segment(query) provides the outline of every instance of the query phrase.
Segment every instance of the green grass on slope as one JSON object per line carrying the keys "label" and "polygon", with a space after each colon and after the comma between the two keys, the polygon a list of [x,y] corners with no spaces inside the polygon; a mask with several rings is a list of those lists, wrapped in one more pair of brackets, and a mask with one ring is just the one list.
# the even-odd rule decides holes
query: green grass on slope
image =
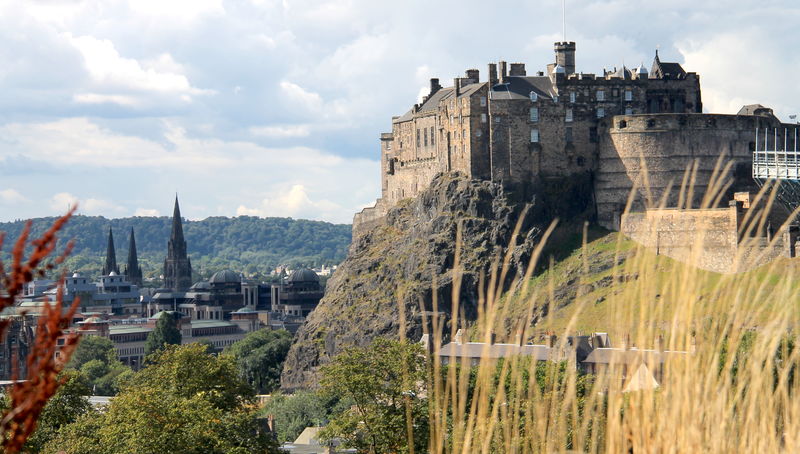
{"label": "green grass on slope", "polygon": [[[574,333],[608,332],[618,339],[623,334],[635,335],[643,329],[655,333],[666,333],[674,323],[684,323],[688,317],[694,329],[702,329],[702,324],[714,318],[715,313],[732,309],[729,304],[746,307],[741,324],[757,327],[777,316],[787,302],[792,305],[788,316],[796,318],[800,311],[797,282],[800,272],[797,260],[781,259],[755,270],[740,274],[724,275],[697,269],[663,256],[659,256],[617,233],[590,228],[586,248],[581,247],[582,235],[564,238],[560,250],[544,261],[550,265],[528,281],[526,290],[520,282],[502,296],[492,309],[495,315],[494,330],[501,338],[513,339],[520,323],[529,319],[528,339],[548,331],[559,334],[567,332]],[[478,339],[483,327],[477,326],[471,330],[471,336]]]}

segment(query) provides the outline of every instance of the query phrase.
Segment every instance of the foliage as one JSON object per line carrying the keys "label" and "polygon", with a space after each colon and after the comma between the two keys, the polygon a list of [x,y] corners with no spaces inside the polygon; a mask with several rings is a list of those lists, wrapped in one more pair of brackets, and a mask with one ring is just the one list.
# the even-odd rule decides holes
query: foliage
{"label": "foliage", "polygon": [[152,355],[148,367],[136,373],[104,412],[88,415],[64,428],[56,439],[47,444],[43,452],[50,453],[58,452],[96,454],[127,453],[153,454],[166,452],[175,453],[227,453],[276,452],[276,445],[259,427],[252,404],[254,396],[252,389],[238,377],[233,358],[208,354],[205,344],[190,344],[183,346],[168,346]]}
{"label": "foliage", "polygon": [[178,319],[181,314],[166,311],[161,312],[154,329],[147,336],[145,344],[145,354],[149,355],[162,349],[167,345],[180,345],[182,337],[178,327]]}
{"label": "foliage", "polygon": [[300,391],[292,395],[277,394],[273,395],[263,409],[261,414],[274,416],[277,438],[279,442],[290,442],[296,439],[306,427],[315,426],[324,426],[335,416],[350,408],[352,401],[329,393],[322,393],[310,391]]}
{"label": "foliage", "polygon": [[[324,439],[340,438],[348,446],[362,451],[374,453],[423,452],[428,446],[428,415],[427,400],[422,396],[427,375],[425,352],[419,345],[379,338],[368,348],[352,348],[343,352],[322,368],[321,390],[326,393],[345,396],[353,401],[351,409],[333,417],[327,427],[322,430],[320,436]],[[414,446],[408,446],[411,439]]]}
{"label": "foliage", "polygon": [[[72,319],[80,303],[77,297],[69,308],[63,308],[63,291],[59,291],[54,302],[45,306],[37,319],[36,336],[25,361],[27,373],[26,380],[15,383],[8,395],[10,401],[0,420],[0,436],[4,453],[19,452],[36,429],[38,420],[50,398],[55,395],[62,382],[59,377],[64,362],[68,361],[77,344],[78,337],[76,333],[66,334],[65,329]],[[72,248],[72,243],[68,243],[63,253],[50,262],[44,262],[56,250],[57,236],[75,211],[74,206],[67,214],[57,219],[38,238],[28,242],[31,232],[31,222],[25,223],[11,252],[11,266],[7,268],[0,260],[0,310],[10,307],[23,292],[23,288],[36,277],[42,277],[58,265],[62,264]],[[4,319],[0,321],[0,339],[4,334],[11,320]],[[6,235],[0,232],[0,248]],[[15,381],[18,377],[16,370],[12,377]],[[31,248],[27,259],[24,253]]]}
{"label": "foliage", "polygon": [[[351,238],[350,225],[286,218],[264,218],[241,216],[236,218],[212,217],[198,221],[184,220],[184,232],[194,270],[199,273],[197,278],[207,278],[215,272],[224,269],[240,270],[249,275],[265,276],[278,265],[285,264],[293,266],[300,264],[310,265],[335,264],[344,260]],[[171,226],[171,217],[138,217],[114,219],[82,215],[73,217],[62,233],[64,238],[75,238],[75,249],[67,264],[70,269],[83,272],[90,275],[99,273],[106,250],[108,227],[114,228],[117,257],[127,257],[128,233],[134,227],[140,264],[146,277],[157,278],[161,273]],[[0,230],[16,235],[22,230],[23,222],[0,223]],[[33,232],[38,233],[52,223],[53,218],[38,218],[33,221]]]}
{"label": "foliage", "polygon": [[292,341],[292,334],[285,330],[274,330],[262,329],[247,334],[244,338],[231,345],[224,352],[233,356],[239,369],[240,375],[255,388],[258,393],[263,394],[272,392],[279,387],[281,370]]}
{"label": "foliage", "polygon": [[[59,378],[63,381],[56,394],[49,399],[37,422],[37,428],[25,444],[23,450],[27,452],[39,452],[48,441],[54,438],[61,428],[76,421],[80,416],[94,411],[87,398],[90,394],[90,390],[84,377],[79,372],[71,370],[62,372]],[[0,402],[3,411],[7,410],[10,403],[6,395]]]}
{"label": "foliage", "polygon": [[131,369],[123,364],[118,360],[113,344],[109,339],[98,336],[83,336],[66,368],[80,370],[88,380],[89,387],[94,395],[109,396],[116,395],[120,388],[121,381],[133,373]]}

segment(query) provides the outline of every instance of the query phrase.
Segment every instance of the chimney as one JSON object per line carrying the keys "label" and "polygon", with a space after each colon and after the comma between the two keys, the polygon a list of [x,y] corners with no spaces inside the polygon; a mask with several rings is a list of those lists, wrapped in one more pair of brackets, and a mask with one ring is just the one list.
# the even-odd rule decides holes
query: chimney
{"label": "chimney", "polygon": [[430,81],[430,91],[428,97],[432,96],[442,88],[440,84],[439,83],[439,79],[437,78],[431,78]]}
{"label": "chimney", "polygon": [[499,82],[501,83],[505,83],[507,78],[507,63],[504,61],[500,61],[499,64]]}
{"label": "chimney", "polygon": [[497,69],[497,65],[494,63],[489,63],[488,66],[488,72],[489,82],[490,86],[496,85],[498,81]]}
{"label": "chimney", "polygon": [[461,80],[460,78],[454,78],[453,84],[455,96],[460,96]]}
{"label": "chimney", "polygon": [[524,63],[511,63],[510,66],[510,70],[509,75],[512,76],[526,76],[526,72],[525,65]]}
{"label": "chimney", "polygon": [[454,342],[458,345],[462,345],[462,338],[463,334],[461,329],[458,329],[456,333],[454,338]]}
{"label": "chimney", "polygon": [[479,81],[479,70],[477,69],[469,69],[465,71],[465,74],[466,78],[471,80],[471,83],[478,83]]}

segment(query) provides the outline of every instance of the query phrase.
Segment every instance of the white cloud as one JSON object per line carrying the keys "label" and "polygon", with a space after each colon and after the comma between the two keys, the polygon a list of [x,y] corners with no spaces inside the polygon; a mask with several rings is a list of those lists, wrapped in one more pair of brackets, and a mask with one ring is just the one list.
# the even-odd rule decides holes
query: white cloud
{"label": "white cloud", "polygon": [[157,209],[137,208],[134,213],[134,216],[159,216],[160,214],[158,210]]}
{"label": "white cloud", "polygon": [[0,201],[11,204],[16,203],[23,203],[29,201],[28,199],[16,190],[11,188],[7,188],[9,189],[0,190]]}
{"label": "white cloud", "polygon": [[251,208],[241,205],[236,210],[236,215],[244,215],[268,217],[267,216],[320,218],[324,219],[333,217],[340,218],[343,208],[339,205],[326,199],[312,200],[306,187],[300,183],[291,186],[288,190],[280,191],[276,196],[264,198],[259,206]]}
{"label": "white cloud", "polygon": [[151,17],[158,20],[166,22],[191,22],[202,16],[218,14],[224,14],[225,11],[221,0],[128,0],[128,6],[133,13]]}
{"label": "white cloud", "polygon": [[310,127],[306,124],[299,125],[276,125],[255,127],[251,127],[250,131],[252,135],[270,138],[283,138],[306,137],[310,135]]}
{"label": "white cloud", "polygon": [[193,87],[186,76],[180,72],[182,69],[169,54],[161,54],[156,59],[143,62],[121,56],[111,41],[107,39],[99,39],[92,36],[82,36],[74,37],[68,32],[67,37],[72,44],[83,56],[86,68],[93,81],[102,87],[110,89],[120,89],[147,92],[176,93],[184,96],[211,93],[207,90],[203,90]]}
{"label": "white cloud", "polygon": [[49,205],[51,209],[59,213],[64,213],[79,203],[79,201],[77,197],[69,193],[64,192],[54,194],[52,197]]}
{"label": "white cloud", "polygon": [[288,100],[290,102],[298,106],[312,114],[324,114],[322,97],[318,94],[307,90],[294,83],[287,81],[281,81],[279,85],[284,95]]}

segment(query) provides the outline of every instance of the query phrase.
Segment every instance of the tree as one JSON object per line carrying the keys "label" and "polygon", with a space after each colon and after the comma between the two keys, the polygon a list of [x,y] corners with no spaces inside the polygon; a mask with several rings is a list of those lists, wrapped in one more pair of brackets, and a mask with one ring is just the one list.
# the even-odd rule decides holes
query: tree
{"label": "tree", "polygon": [[329,394],[310,391],[299,391],[292,395],[274,394],[262,410],[262,414],[274,416],[276,435],[279,442],[290,442],[296,439],[305,428],[311,426],[324,426],[335,416],[350,408],[352,403],[349,399]]}
{"label": "tree", "polygon": [[225,353],[232,356],[235,360],[241,376],[246,380],[260,393],[271,393],[279,387],[281,370],[292,342],[292,336],[287,330],[273,330],[262,329],[247,334],[242,340],[238,341],[227,348]]}
{"label": "tree", "polygon": [[80,370],[83,365],[88,362],[94,360],[99,360],[107,364],[117,359],[116,353],[113,342],[108,338],[97,336],[82,336],[77,347],[66,367],[73,369]]}
{"label": "tree", "polygon": [[182,337],[177,325],[180,314],[172,312],[161,312],[155,326],[154,330],[148,334],[145,345],[145,354],[149,355],[157,351],[162,349],[167,345],[180,345]]}
{"label": "tree", "polygon": [[413,441],[415,452],[423,452],[427,449],[428,431],[428,413],[427,400],[422,397],[427,376],[426,355],[421,345],[378,338],[369,348],[349,348],[322,367],[321,391],[335,395],[346,396],[353,401],[352,409],[333,417],[327,427],[319,435],[324,439],[341,438],[347,446],[369,453],[392,453],[409,451],[409,440]]}
{"label": "tree", "polygon": [[152,355],[149,366],[136,373],[104,412],[81,418],[63,429],[57,438],[46,445],[42,452],[51,453],[58,452],[96,454],[129,453],[153,454],[166,452],[175,453],[223,453],[242,454],[254,452],[277,452],[277,446],[259,426],[253,404],[254,394],[251,388],[239,378],[234,360],[230,357],[210,355],[204,345],[191,344],[183,346],[166,346]]}
{"label": "tree", "polygon": [[[25,444],[23,450],[27,452],[39,452],[48,441],[54,438],[61,428],[76,421],[82,415],[92,413],[94,410],[87,397],[91,394],[86,378],[78,372],[73,370],[68,370],[61,374],[60,379],[63,383],[54,396],[49,399],[38,420],[37,428]],[[0,402],[3,410],[7,410],[10,404],[9,400],[6,395]]]}

